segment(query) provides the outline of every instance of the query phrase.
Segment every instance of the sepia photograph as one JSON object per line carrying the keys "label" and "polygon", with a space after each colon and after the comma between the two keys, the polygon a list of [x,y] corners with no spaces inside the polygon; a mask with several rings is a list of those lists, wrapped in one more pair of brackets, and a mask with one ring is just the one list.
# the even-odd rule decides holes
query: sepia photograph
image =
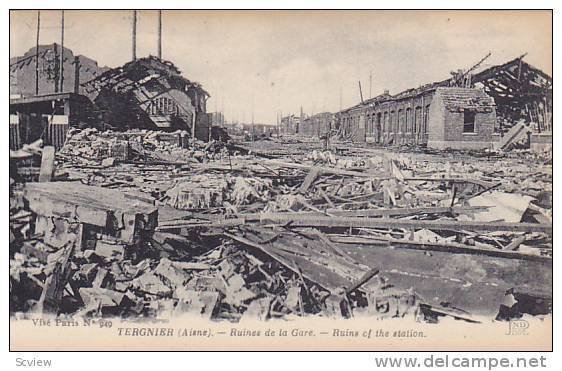
{"label": "sepia photograph", "polygon": [[111,10],[29,9],[9,11],[9,299],[10,351],[87,350],[467,350],[552,351],[553,321],[553,10]]}

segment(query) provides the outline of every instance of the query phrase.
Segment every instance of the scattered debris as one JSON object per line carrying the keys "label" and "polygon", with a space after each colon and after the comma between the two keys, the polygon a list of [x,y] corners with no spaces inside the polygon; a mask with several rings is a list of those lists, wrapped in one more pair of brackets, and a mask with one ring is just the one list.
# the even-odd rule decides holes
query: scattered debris
{"label": "scattered debris", "polygon": [[[330,152],[321,149],[284,152],[290,147],[309,148],[311,143],[290,139],[269,138],[260,150],[240,151],[240,146],[184,140],[186,135],[138,130],[119,132],[70,129],[65,146],[53,156],[55,151],[36,143],[10,154],[20,170],[24,162],[42,158],[38,184],[14,175],[10,183],[10,312],[38,311],[76,315],[168,318],[186,313],[235,322],[249,318],[274,319],[291,315],[348,318],[360,315],[394,318],[410,316],[433,323],[444,316],[475,323],[472,313],[485,312],[502,320],[525,314],[540,315],[549,313],[550,296],[528,299],[522,293],[552,284],[552,167],[545,158],[523,156],[517,152],[504,152],[491,159],[444,151],[438,156],[429,152],[389,153],[333,141]],[[513,291],[513,302],[506,306],[503,293]],[[471,301],[471,294],[482,299]]]}

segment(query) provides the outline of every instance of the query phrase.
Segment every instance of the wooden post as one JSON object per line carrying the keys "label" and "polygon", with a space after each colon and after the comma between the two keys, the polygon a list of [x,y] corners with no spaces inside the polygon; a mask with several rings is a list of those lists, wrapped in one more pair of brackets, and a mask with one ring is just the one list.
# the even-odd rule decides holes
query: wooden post
{"label": "wooden post", "polygon": [[64,10],[61,10],[61,42],[60,63],[60,75],[59,79],[60,85],[59,91],[62,93],[63,92],[64,72]]}
{"label": "wooden post", "polygon": [[36,45],[35,66],[35,95],[39,95],[39,65],[38,67],[39,61],[39,48],[40,26],[40,12],[38,9],[37,16],[37,26],[36,41]]}
{"label": "wooden post", "polygon": [[[59,77],[60,79],[59,72],[61,71],[57,70],[54,74],[54,92],[57,93],[59,88]],[[58,46],[55,42],[53,45],[54,57],[55,61],[54,62],[54,66],[52,67],[56,67],[56,62],[59,58],[58,50]]]}
{"label": "wooden post", "polygon": [[360,79],[358,82],[360,95],[361,101],[362,104],[364,102],[363,97],[361,84]]}
{"label": "wooden post", "polygon": [[372,96],[372,72],[370,72],[369,77],[369,97],[371,100]]}

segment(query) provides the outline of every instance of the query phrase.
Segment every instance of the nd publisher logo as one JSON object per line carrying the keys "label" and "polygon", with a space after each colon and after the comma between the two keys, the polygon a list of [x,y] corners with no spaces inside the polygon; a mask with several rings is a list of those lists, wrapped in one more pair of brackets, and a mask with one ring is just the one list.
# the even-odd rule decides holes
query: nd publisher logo
{"label": "nd publisher logo", "polygon": [[515,320],[511,320],[507,323],[509,323],[509,327],[508,331],[505,335],[512,335],[516,336],[521,335],[528,335],[527,331],[529,327],[529,325],[528,321],[522,319],[519,319]]}

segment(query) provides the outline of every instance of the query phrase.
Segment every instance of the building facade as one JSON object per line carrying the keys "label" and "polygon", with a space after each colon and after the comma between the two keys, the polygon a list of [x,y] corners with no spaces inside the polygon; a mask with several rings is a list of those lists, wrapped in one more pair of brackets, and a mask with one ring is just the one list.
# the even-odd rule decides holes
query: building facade
{"label": "building facade", "polygon": [[388,92],[343,111],[340,114],[341,133],[346,137],[358,142],[370,142],[389,145],[394,144],[425,144],[428,140],[429,109],[434,95],[434,88],[423,88],[413,89],[392,97]]}
{"label": "building facade", "polygon": [[412,90],[395,96],[384,94],[355,107],[341,112],[341,133],[356,142],[368,142],[384,145],[424,145],[437,148],[487,148],[492,146],[494,130],[496,121],[494,100],[482,90],[473,88],[439,87],[431,86]]}

